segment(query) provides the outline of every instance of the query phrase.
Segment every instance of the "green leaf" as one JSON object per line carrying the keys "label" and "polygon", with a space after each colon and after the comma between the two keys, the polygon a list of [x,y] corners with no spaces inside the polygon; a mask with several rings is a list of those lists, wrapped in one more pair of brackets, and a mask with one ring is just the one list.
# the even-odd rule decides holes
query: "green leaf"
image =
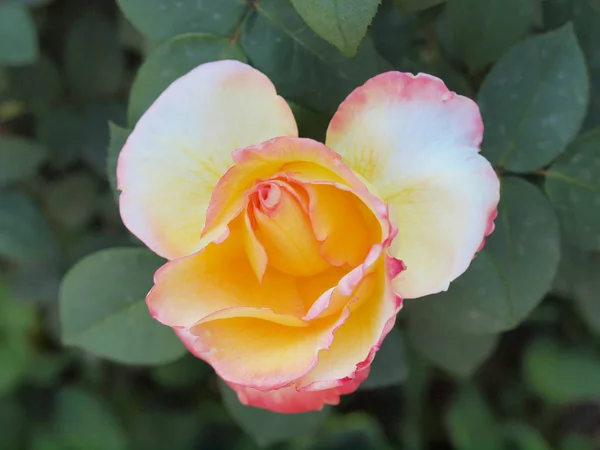
{"label": "green leaf", "polygon": [[556,27],[568,22],[572,22],[584,54],[586,55],[591,84],[589,109],[587,118],[583,129],[588,130],[600,124],[600,53],[597,49],[600,41],[600,7],[597,0],[572,0],[568,1],[556,0],[548,0],[543,3],[544,11],[544,19],[547,27]]}
{"label": "green leaf", "polygon": [[11,183],[25,179],[33,175],[47,158],[47,152],[45,148],[34,141],[27,139],[14,136],[0,135],[0,186],[6,185]]}
{"label": "green leaf", "polygon": [[[152,410],[144,409],[135,414],[132,430],[132,450],[182,450],[203,449],[207,447],[198,446],[198,438],[206,432],[206,425],[201,414],[199,414],[199,408],[190,412],[178,410],[172,411],[160,406],[160,409]],[[206,405],[202,403],[202,409],[206,411]]]}
{"label": "green leaf", "polygon": [[448,291],[421,299],[417,302],[406,302],[405,306],[409,313],[417,315],[421,320],[432,320],[432,326],[456,329],[465,333],[490,334],[513,329],[527,317],[550,289],[559,264],[560,246],[557,218],[549,203],[536,187],[518,177],[506,177],[502,179],[501,197],[495,231],[487,238],[484,249],[476,256],[467,272],[452,283]]}
{"label": "green leaf", "polygon": [[462,377],[470,377],[491,355],[495,348],[498,341],[499,335],[493,334],[474,335],[464,333],[458,330],[441,327],[429,320],[421,318],[417,315],[409,315],[408,322],[408,336],[412,345],[424,356],[434,364],[452,374]]}
{"label": "green leaf", "polygon": [[471,71],[476,71],[495,61],[529,32],[533,21],[534,0],[448,0],[447,11],[450,29],[453,37],[453,42],[462,60],[466,62]]}
{"label": "green leaf", "polygon": [[545,400],[549,402],[558,404],[580,402],[600,397],[600,355],[582,348],[564,348],[555,342],[544,339],[538,339],[528,346],[523,356],[523,378],[530,388]]}
{"label": "green leaf", "polygon": [[595,446],[591,439],[577,434],[567,434],[561,441],[560,450],[595,450]]}
{"label": "green leaf", "polygon": [[12,4],[0,4],[0,65],[17,66],[31,64],[35,62],[39,56],[38,34],[33,19],[29,11],[23,6]]}
{"label": "green leaf", "polygon": [[131,130],[123,128],[109,121],[109,129],[110,139],[107,154],[106,167],[108,180],[116,200],[118,199],[120,191],[117,190],[117,179],[116,174],[119,154],[130,134]]}
{"label": "green leaf", "polygon": [[55,63],[49,58],[43,56],[34,63],[35,64],[19,67],[15,67],[10,70],[10,82],[13,94],[18,98],[22,100],[33,110],[38,110],[49,105],[62,94],[63,87],[60,73]]}
{"label": "green leaf", "polygon": [[600,127],[578,138],[571,145],[567,153],[559,158],[546,172],[545,189],[558,214],[563,229],[568,240],[583,249],[600,250]]}
{"label": "green leaf", "polygon": [[364,413],[352,412],[348,414],[331,416],[317,437],[313,439],[311,444],[307,446],[307,450],[390,450],[393,448],[389,444],[382,429],[381,425],[375,418]]}
{"label": "green leaf", "polygon": [[[9,279],[13,298],[18,301],[34,305],[43,306],[55,305],[58,294],[58,290],[62,273],[61,262],[57,254],[53,254],[41,259],[26,263],[22,263],[12,266],[9,272]],[[35,279],[35,283],[31,282]]]}
{"label": "green leaf", "polygon": [[111,101],[100,102],[88,104],[83,112],[82,119],[82,137],[83,141],[82,154],[83,159],[99,176],[106,176],[106,170],[107,150],[109,146],[110,138],[109,122],[114,122],[123,126],[126,121],[126,111],[125,106],[119,103]]}
{"label": "green leaf", "polygon": [[455,450],[499,450],[503,449],[498,428],[491,411],[485,401],[474,387],[470,386],[465,386],[459,391],[458,396],[451,405],[445,416],[445,424],[452,443]]}
{"label": "green leaf", "polygon": [[23,411],[21,406],[15,397],[0,397],[0,448],[7,449],[16,449],[21,448],[22,442],[21,442],[26,422]]}
{"label": "green leaf", "polygon": [[396,68],[401,69],[405,69],[407,65],[407,61],[417,60],[419,56],[419,39],[417,35],[419,32],[419,17],[415,14],[401,14],[399,10],[394,5],[393,0],[383,0],[370,28],[370,33],[377,49],[380,54]]}
{"label": "green leaf", "polygon": [[90,12],[74,21],[67,33],[67,39],[64,56],[67,79],[71,88],[76,95],[84,99],[105,97],[115,93],[121,82],[124,69],[124,56],[117,38],[117,31],[115,25],[104,16],[96,13]]}
{"label": "green leaf", "polygon": [[166,388],[180,388],[188,386],[196,385],[202,381],[211,370],[210,366],[203,361],[195,357],[190,354],[174,362],[156,367],[152,372],[153,377],[157,383]]}
{"label": "green leaf", "polygon": [[503,425],[501,429],[504,439],[512,444],[514,450],[553,450],[546,442],[540,432],[526,423],[512,422]]}
{"label": "green leaf", "polygon": [[405,357],[404,341],[400,332],[396,329],[392,329],[384,340],[371,365],[370,373],[368,377],[360,386],[361,389],[370,389],[387,387],[399,384],[407,378],[408,374],[408,369]]}
{"label": "green leaf", "polygon": [[590,328],[593,331],[600,336],[600,303],[598,300],[598,294],[600,291],[600,279],[597,275],[600,271],[600,256],[596,254],[589,254],[573,247],[564,245],[562,251],[562,258],[558,273],[554,285],[554,289],[560,294],[564,294],[572,300],[581,318]]}
{"label": "green leaf", "polygon": [[152,285],[152,276],[164,261],[146,249],[123,248],[100,251],[86,257],[73,267],[64,278],[60,291],[60,315],[62,326],[62,339],[65,344],[78,346],[102,357],[120,362],[132,364],[161,364],[175,360],[183,355],[186,350],[170,328],[162,325],[151,317],[145,302],[145,297]]}
{"label": "green leaf", "polygon": [[125,450],[128,446],[126,437],[117,420],[103,400],[77,388],[65,388],[57,395],[57,409],[56,413],[57,429],[55,430],[62,438],[66,448],[93,450]]}
{"label": "green leaf", "polygon": [[68,107],[56,107],[58,108],[48,109],[39,114],[36,121],[36,138],[47,147],[51,156],[49,163],[53,168],[61,169],[75,162],[82,155],[83,139],[82,119],[80,113]]}
{"label": "green leaf", "polygon": [[116,0],[119,6],[129,21],[145,35],[152,40],[161,41],[185,33],[211,33],[223,36],[231,36],[242,19],[250,4],[244,0],[220,0],[216,1],[202,0],[180,0],[175,2],[170,0]]}
{"label": "green leaf", "polygon": [[319,426],[325,419],[329,413],[329,407],[320,411],[296,414],[280,414],[265,410],[247,406],[240,403],[235,392],[228,387],[225,382],[219,379],[219,387],[225,407],[234,420],[244,431],[254,439],[259,446],[263,447],[301,437],[309,437],[314,434]]}
{"label": "green leaf", "polygon": [[294,115],[299,131],[299,136],[313,139],[321,142],[325,142],[326,131],[330,121],[330,117],[325,114],[317,112],[291,101],[287,101]]}
{"label": "green leaf", "polygon": [[314,33],[296,12],[290,2],[276,0],[262,0],[256,4],[256,9],[246,20],[243,27],[241,43],[248,57],[255,67],[267,75],[273,82],[282,96],[318,111],[333,112],[344,98],[354,89],[376,74],[390,68],[376,52],[372,41],[368,38],[364,39],[354,60],[348,59],[339,51]]}
{"label": "green leaf", "polygon": [[38,260],[51,255],[56,251],[53,235],[46,220],[41,214],[35,204],[27,197],[17,190],[1,190],[0,195],[0,256],[19,262]]}
{"label": "green leaf", "polygon": [[219,36],[204,34],[187,34],[173,38],[157,47],[148,57],[139,70],[132,86],[129,99],[128,116],[130,126],[134,126],[137,121],[145,111],[168,86],[174,81],[202,63],[226,59],[233,59],[246,62],[246,57],[239,46],[225,38]]}
{"label": "green leaf", "polygon": [[0,397],[12,391],[26,374],[31,356],[31,349],[28,342],[28,334],[35,323],[36,312],[31,306],[15,302],[12,298],[4,281],[0,278],[0,368]]}
{"label": "green leaf", "polygon": [[533,171],[546,165],[566,149],[567,145],[578,133],[585,115],[588,102],[588,79],[584,58],[571,25],[567,25],[557,30],[531,38],[513,47],[493,68],[484,81],[478,99],[486,129],[482,150],[484,155],[493,163],[510,171],[523,173]]}
{"label": "green leaf", "polygon": [[99,190],[95,179],[83,172],[79,172],[64,177],[49,185],[46,197],[47,208],[49,216],[53,222],[59,224],[61,227],[69,229],[81,229],[88,223],[98,209],[99,205]]}
{"label": "green leaf", "polygon": [[371,22],[376,13],[381,0],[291,0],[296,10],[309,26],[321,37],[337,47],[348,57],[354,57],[361,41],[364,37]]}
{"label": "green leaf", "polygon": [[591,71],[596,72],[600,70],[600,56],[596,53],[600,36],[600,8],[598,5],[598,0],[546,0],[543,4],[544,21],[547,28],[553,28],[561,26],[569,22],[572,22],[580,44],[584,52],[588,58],[588,64]]}
{"label": "green leaf", "polygon": [[424,10],[440,4],[446,0],[395,0],[397,6],[401,12],[415,12]]}

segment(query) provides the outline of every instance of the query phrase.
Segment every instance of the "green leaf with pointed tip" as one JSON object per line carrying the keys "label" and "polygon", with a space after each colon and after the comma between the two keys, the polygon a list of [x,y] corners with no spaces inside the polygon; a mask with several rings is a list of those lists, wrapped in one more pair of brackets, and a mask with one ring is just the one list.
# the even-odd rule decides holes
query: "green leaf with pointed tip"
{"label": "green leaf with pointed tip", "polygon": [[185,354],[186,349],[171,329],[161,324],[151,317],[145,302],[145,296],[152,286],[153,274],[164,261],[147,249],[133,248],[114,248],[100,251],[85,257],[70,270],[62,281],[59,298],[63,342],[68,345],[75,345],[102,357],[123,363],[151,365],[162,364],[175,360]]}
{"label": "green leaf with pointed tip", "polygon": [[319,426],[325,419],[330,411],[328,407],[320,411],[296,414],[280,414],[265,410],[247,406],[240,403],[235,392],[228,387],[225,382],[219,379],[219,388],[226,408],[232,417],[242,429],[254,439],[259,446],[264,447],[295,438],[304,437],[309,437],[314,434]]}
{"label": "green leaf with pointed tip", "polygon": [[147,37],[156,41],[162,41],[186,33],[211,33],[223,36],[231,36],[242,19],[249,6],[246,0],[180,0],[176,1],[170,0],[116,0],[127,19]]}
{"label": "green leaf with pointed tip", "polygon": [[31,64],[35,62],[39,56],[38,34],[31,13],[23,6],[15,4],[6,3],[0,5],[0,65],[17,66]]}
{"label": "green leaf with pointed tip", "polygon": [[361,41],[365,36],[367,29],[376,13],[381,0],[291,0],[296,10],[309,26],[321,37],[337,47],[348,57],[354,57]]}
{"label": "green leaf with pointed tip", "polygon": [[107,176],[111,188],[116,199],[118,199],[120,192],[117,188],[117,178],[116,174],[119,154],[126,142],[132,130],[120,127],[112,122],[109,122],[110,141],[107,153],[107,160],[106,164]]}
{"label": "green leaf with pointed tip", "polygon": [[28,178],[35,173],[48,157],[48,153],[46,149],[38,143],[29,139],[14,136],[0,135],[0,186],[5,185]]}
{"label": "green leaf with pointed tip", "polygon": [[106,170],[107,150],[109,146],[110,136],[109,123],[112,122],[124,126],[126,122],[126,108],[124,104],[112,101],[103,101],[101,102],[88,103],[83,111],[82,118],[82,133],[83,145],[81,155],[83,160],[100,176],[106,176]]}
{"label": "green leaf with pointed tip", "polygon": [[579,348],[566,348],[553,341],[544,338],[540,338],[529,345],[524,353],[522,366],[524,380],[536,393],[549,402],[562,404],[587,401],[600,397],[600,355],[590,349]]}
{"label": "green leaf with pointed tip", "polygon": [[171,83],[191,70],[201,64],[208,62],[227,59],[231,59],[246,62],[246,57],[239,46],[225,38],[214,35],[197,33],[178,36],[162,44],[151,53],[138,71],[130,92],[128,112],[128,123],[132,128],[146,110]]}
{"label": "green leaf with pointed tip", "polygon": [[465,333],[488,334],[509,330],[519,325],[539,303],[550,289],[558,267],[560,252],[558,221],[550,205],[538,188],[517,177],[504,177],[501,186],[501,198],[494,232],[487,238],[484,249],[476,256],[467,272],[452,283],[448,291],[421,299],[417,302],[404,302],[409,313],[433,322],[432,326],[456,329]]}
{"label": "green leaf with pointed tip", "polygon": [[545,189],[558,214],[563,229],[568,240],[582,249],[593,250],[600,250],[600,127],[580,137],[571,144],[567,153],[559,158],[546,172]]}
{"label": "green leaf with pointed tip", "polygon": [[500,450],[503,448],[498,427],[490,409],[475,387],[471,386],[464,386],[459,392],[445,415],[445,425],[455,450]]}
{"label": "green leaf with pointed tip", "polygon": [[453,43],[462,60],[466,62],[471,71],[476,71],[497,60],[510,48],[526,35],[531,28],[533,20],[534,0],[449,0],[447,6],[448,19]]}
{"label": "green leaf with pointed tip", "polygon": [[526,173],[542,168],[563,152],[571,140],[577,135],[585,116],[588,103],[589,85],[585,60],[571,25],[567,25],[559,29],[533,37],[511,48],[508,52],[492,69],[484,81],[478,96],[478,100],[486,130],[481,152],[494,164],[513,172]]}
{"label": "green leaf with pointed tip", "polygon": [[465,378],[472,376],[475,372],[493,352],[500,336],[496,334],[487,334],[477,335],[464,333],[459,330],[444,328],[425,318],[421,318],[417,315],[409,315],[408,322],[408,336],[413,347],[434,364],[452,374]]}
{"label": "green leaf with pointed tip", "polygon": [[389,65],[378,55],[370,38],[364,38],[354,59],[349,59],[338,50],[315,34],[306,24],[289,2],[277,0],[262,0],[256,4],[256,9],[245,21],[241,37],[242,46],[255,67],[264,73],[272,80],[280,94],[286,98],[299,103],[317,111],[333,112],[350,92],[376,74],[390,69]]}

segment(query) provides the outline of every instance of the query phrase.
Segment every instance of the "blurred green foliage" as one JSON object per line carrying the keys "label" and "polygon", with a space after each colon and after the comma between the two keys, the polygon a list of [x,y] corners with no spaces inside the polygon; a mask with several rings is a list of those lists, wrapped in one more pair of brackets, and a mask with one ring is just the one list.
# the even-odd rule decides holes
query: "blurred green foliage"
{"label": "blurred green foliage", "polygon": [[[401,450],[592,450],[600,448],[600,0],[48,0],[0,0],[0,450],[168,449]],[[280,415],[243,406],[207,365],[188,354],[172,333],[151,319],[143,301],[160,261],[125,230],[117,210],[115,170],[119,152],[141,114],[172,81],[201,63],[221,59],[246,60],[270,77],[293,109],[303,136],[322,139],[332,113],[347,94],[370,77],[387,70],[422,71],[441,77],[451,89],[475,99],[481,108],[486,130],[482,151],[502,176],[502,198],[495,230],[467,273],[442,294],[406,303],[396,326],[377,355],[369,379],[337,407],[300,415]]]}

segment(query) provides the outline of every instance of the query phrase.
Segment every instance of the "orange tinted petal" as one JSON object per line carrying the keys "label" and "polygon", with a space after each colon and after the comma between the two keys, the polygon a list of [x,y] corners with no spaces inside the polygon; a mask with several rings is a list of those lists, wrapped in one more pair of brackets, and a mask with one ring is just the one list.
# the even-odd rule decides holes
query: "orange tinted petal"
{"label": "orange tinted petal", "polygon": [[265,272],[262,283],[257,279],[244,250],[243,239],[242,219],[241,215],[232,225],[230,234],[221,244],[213,243],[194,255],[168,262],[155,274],[155,285],[148,295],[147,303],[151,313],[155,318],[166,325],[177,327],[189,327],[209,315],[222,310],[235,307],[267,308],[279,314],[301,316],[304,312],[304,305],[297,289],[293,278],[270,269]]}
{"label": "orange tinted petal", "polygon": [[366,187],[342,161],[339,156],[320,143],[309,139],[281,137],[269,140],[259,145],[244,148],[233,152],[233,158],[237,165],[229,169],[219,181],[215,188],[208,208],[206,224],[203,234],[209,233],[214,229],[222,228],[236,216],[244,207],[244,194],[253,187],[257,180],[267,180],[279,174],[288,174],[300,177],[304,174],[313,173],[321,181],[336,182],[356,190],[366,191]]}
{"label": "orange tinted petal", "polygon": [[300,413],[317,410],[321,410],[326,405],[338,405],[340,400],[340,395],[348,394],[355,391],[363,380],[367,378],[370,369],[368,366],[358,372],[353,379],[345,380],[340,386],[330,389],[318,391],[300,391],[293,385],[288,386],[275,390],[263,391],[229,383],[229,386],[236,392],[241,403],[245,405],[267,409],[279,413]]}
{"label": "orange tinted petal", "polygon": [[[250,214],[252,214],[256,223],[255,234],[265,250],[270,266],[284,273],[295,276],[309,276],[325,271],[330,267],[327,261],[320,256],[320,244],[315,237],[309,218],[293,191],[294,188],[287,183],[263,183],[263,187],[259,186],[258,196],[266,195],[270,196],[264,200],[260,199],[260,204],[252,208]],[[273,204],[265,204],[267,200]]]}
{"label": "orange tinted petal", "polygon": [[307,185],[310,198],[310,216],[315,235],[323,243],[320,249],[321,255],[331,264],[335,266],[341,266],[345,264],[355,267],[362,263],[373,244],[382,240],[382,232],[381,227],[374,212],[367,207],[354,193],[340,189],[332,185]]}
{"label": "orange tinted petal", "polygon": [[315,366],[319,350],[330,347],[333,337],[334,329],[343,323],[347,318],[347,314],[311,322],[308,327],[291,327],[269,321],[252,318],[234,318],[211,321],[197,325],[190,329],[191,334],[198,336],[193,345],[195,354],[209,363],[225,381],[261,390],[266,390],[280,388],[305,375]]}
{"label": "orange tinted petal", "polygon": [[[359,304],[351,313],[347,321],[335,331],[333,342],[329,348],[320,351],[318,362],[314,369],[295,384],[301,389],[318,390],[336,387],[355,377],[358,371],[370,364],[385,337],[394,325],[396,316],[402,305],[402,300],[393,292],[391,280],[387,272],[390,268],[386,266],[386,259],[383,254],[377,264],[376,272],[372,275],[375,282],[370,284],[369,289],[359,290],[355,299]],[[388,264],[397,264],[394,260]]]}

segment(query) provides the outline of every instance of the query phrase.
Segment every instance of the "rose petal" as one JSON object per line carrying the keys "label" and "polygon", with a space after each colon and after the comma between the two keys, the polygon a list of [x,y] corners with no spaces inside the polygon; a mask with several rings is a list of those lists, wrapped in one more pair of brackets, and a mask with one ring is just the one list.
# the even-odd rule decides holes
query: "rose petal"
{"label": "rose petal", "polygon": [[190,333],[198,337],[193,344],[193,353],[213,366],[218,375],[227,382],[262,390],[278,389],[304,376],[312,370],[316,364],[318,351],[331,346],[335,329],[345,322],[349,313],[346,309],[342,314],[311,322],[308,327],[291,327],[265,320],[250,318],[232,318],[199,324],[190,329]]}
{"label": "rose petal", "polygon": [[483,132],[483,126],[477,105],[472,101],[449,91],[441,80],[431,76],[389,72],[375,77],[354,91],[342,104],[332,120],[327,133],[326,145],[342,155],[344,162],[367,180],[381,197],[389,202],[393,221],[399,231],[391,253],[403,260],[407,268],[395,281],[395,289],[403,298],[415,298],[447,289],[450,282],[463,273],[480,247],[485,235],[491,232],[490,218],[494,216],[499,198],[499,182],[489,162],[478,154]]}
{"label": "rose petal", "polygon": [[320,249],[321,255],[331,264],[335,266],[341,266],[346,264],[352,267],[358,266],[366,257],[373,243],[380,242],[384,239],[376,214],[365,205],[354,193],[339,189],[332,185],[307,185],[310,198],[310,216],[315,235],[323,243]]}
{"label": "rose petal", "polygon": [[304,313],[305,307],[297,289],[294,278],[285,275],[273,270],[267,270],[261,283],[256,277],[245,253],[243,243],[242,216],[232,222],[230,235],[220,244],[213,243],[194,255],[168,262],[155,273],[155,285],[148,295],[147,303],[152,315],[163,324],[174,327],[190,327],[204,318],[218,311],[236,307],[246,307],[262,309],[270,309],[277,314],[290,315],[301,317]]}
{"label": "rose petal", "polygon": [[296,177],[302,177],[301,181],[319,180],[323,182],[335,182],[354,190],[368,194],[365,186],[345,164],[341,162],[340,157],[322,144],[309,139],[281,137],[269,140],[261,144],[233,151],[233,159],[238,164],[228,170],[215,187],[208,209],[204,235],[223,228],[243,209],[245,200],[245,193],[254,186],[257,180],[268,180],[279,174],[290,174]]}
{"label": "rose petal", "polygon": [[355,391],[363,380],[367,378],[370,368],[367,366],[356,374],[355,378],[346,380],[339,386],[335,388],[319,391],[298,391],[293,385],[274,390],[266,391],[262,391],[230,383],[229,386],[236,392],[241,403],[250,406],[267,409],[279,413],[299,413],[311,411],[320,410],[326,405],[337,405],[340,400],[340,395],[348,394]]}
{"label": "rose petal", "polygon": [[387,271],[384,254],[378,261],[370,288],[362,293],[358,292],[354,301],[357,306],[353,308],[347,321],[336,330],[332,345],[327,349],[320,351],[318,362],[314,369],[294,384],[301,389],[312,390],[319,390],[332,388],[342,385],[349,380],[355,377],[359,369],[369,366],[385,337],[394,325],[396,316],[402,305],[402,300],[393,292],[392,281],[387,275]]}
{"label": "rose petal", "polygon": [[277,136],[297,136],[297,129],[293,115],[285,100],[277,95],[273,85],[266,76],[247,65],[236,61],[220,61],[201,65],[171,84],[140,119],[120,154],[117,172],[118,186],[122,193],[120,199],[121,215],[126,226],[156,253],[168,259],[190,255],[201,248],[200,236],[205,222],[205,216],[212,192],[218,181],[233,163],[231,151],[259,143]]}

